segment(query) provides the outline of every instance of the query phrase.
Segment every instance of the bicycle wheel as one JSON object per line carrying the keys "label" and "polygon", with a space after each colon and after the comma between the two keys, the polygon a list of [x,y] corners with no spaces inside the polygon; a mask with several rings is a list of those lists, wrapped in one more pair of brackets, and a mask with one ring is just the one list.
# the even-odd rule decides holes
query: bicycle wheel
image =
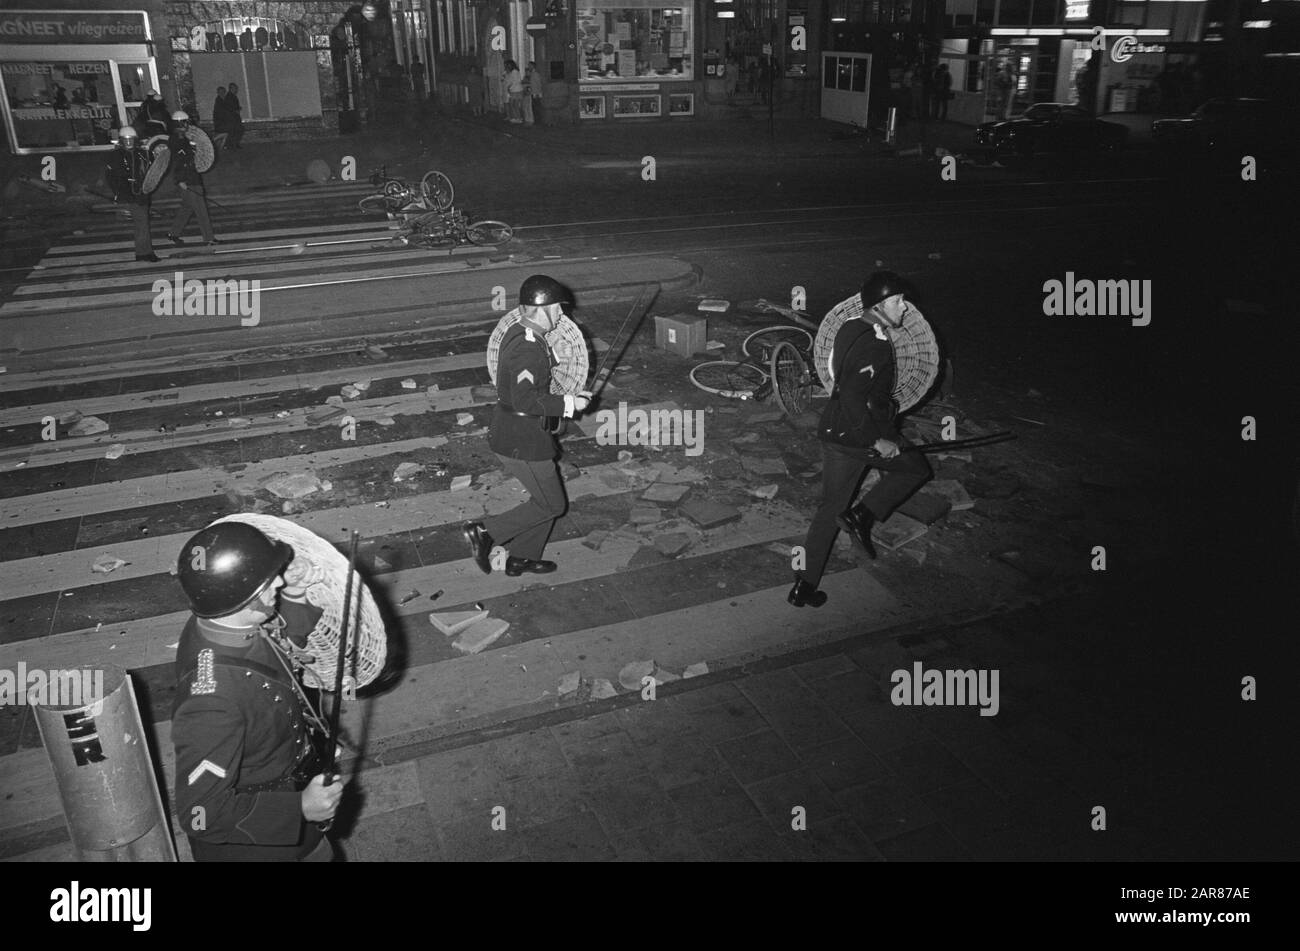
{"label": "bicycle wheel", "polygon": [[385,195],[379,194],[366,196],[359,200],[358,205],[361,211],[369,213],[374,212],[381,212],[388,213],[391,206],[391,202]]}
{"label": "bicycle wheel", "polygon": [[779,408],[789,417],[793,418],[807,409],[812,386],[811,375],[808,364],[800,350],[791,342],[783,341],[776,344],[771,356],[769,366],[775,400]]}
{"label": "bicycle wheel", "polygon": [[813,335],[803,328],[788,326],[775,326],[758,330],[747,336],[742,344],[742,352],[747,357],[764,357],[764,349],[773,353],[780,342],[788,341],[798,350],[811,351],[814,340]]}
{"label": "bicycle wheel", "polygon": [[448,176],[438,170],[433,170],[424,175],[420,184],[420,193],[433,209],[440,211],[444,211],[452,207],[454,196],[454,187]]}
{"label": "bicycle wheel", "polygon": [[404,181],[394,179],[390,179],[384,183],[382,191],[385,196],[392,198],[399,198],[409,190]]}
{"label": "bicycle wheel", "polygon": [[467,225],[466,234],[472,244],[483,246],[493,246],[508,243],[513,237],[513,231],[512,227],[500,221],[484,220]]}
{"label": "bicycle wheel", "polygon": [[706,392],[730,398],[736,398],[744,400],[761,398],[768,385],[768,376],[761,368],[752,364],[729,361],[711,361],[693,367],[689,374],[692,383]]}

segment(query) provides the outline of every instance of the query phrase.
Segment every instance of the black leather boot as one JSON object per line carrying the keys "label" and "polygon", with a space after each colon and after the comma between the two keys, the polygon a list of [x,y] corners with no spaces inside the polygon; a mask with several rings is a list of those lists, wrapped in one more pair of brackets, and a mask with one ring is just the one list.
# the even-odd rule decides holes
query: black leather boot
{"label": "black leather boot", "polygon": [[797,579],[788,596],[787,600],[796,607],[811,606],[815,608],[823,606],[828,598],[826,593],[821,591],[803,579]]}
{"label": "black leather boot", "polygon": [[836,518],[837,525],[849,534],[853,540],[867,555],[871,559],[876,559],[876,553],[871,538],[871,529],[874,522],[874,515],[862,505],[852,507]]}
{"label": "black leather boot", "polygon": [[493,540],[487,532],[481,522],[469,521],[462,524],[462,533],[470,548],[473,559],[483,573],[490,574],[492,570],[490,556],[493,546]]}

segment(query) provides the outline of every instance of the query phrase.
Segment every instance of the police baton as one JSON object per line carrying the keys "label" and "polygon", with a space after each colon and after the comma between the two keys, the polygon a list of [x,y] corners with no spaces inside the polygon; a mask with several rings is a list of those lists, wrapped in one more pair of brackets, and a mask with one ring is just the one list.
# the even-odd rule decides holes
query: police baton
{"label": "police baton", "polygon": [[[335,774],[337,743],[340,727],[344,672],[346,662],[349,630],[352,617],[351,602],[359,533],[355,530],[351,533],[348,576],[346,581],[334,688],[335,702],[331,713],[327,738],[327,747],[322,768],[324,786],[329,786],[339,777]],[[330,819],[317,824],[322,831],[328,831],[334,821]],[[357,597],[358,613],[361,599]]]}
{"label": "police baton", "polygon": [[593,378],[593,391],[589,397],[592,402],[608,381],[608,377],[601,377],[605,365],[615,353],[619,359],[623,355],[644,318],[660,292],[661,284],[651,283],[643,286],[627,315],[615,335],[615,342],[621,337],[628,322],[638,310],[641,312],[631,334],[616,352],[612,343],[607,350]]}

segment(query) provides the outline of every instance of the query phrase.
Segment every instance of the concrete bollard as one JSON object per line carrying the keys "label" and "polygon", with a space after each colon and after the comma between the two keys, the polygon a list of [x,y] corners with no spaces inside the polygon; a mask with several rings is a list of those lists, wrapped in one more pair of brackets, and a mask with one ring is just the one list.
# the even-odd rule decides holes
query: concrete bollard
{"label": "concrete bollard", "polygon": [[33,712],[58,785],[71,840],[81,862],[176,861],[176,853],[131,679],[123,668],[109,665],[61,673],[82,676],[82,682],[95,687],[69,699],[65,691],[58,704],[36,705]]}

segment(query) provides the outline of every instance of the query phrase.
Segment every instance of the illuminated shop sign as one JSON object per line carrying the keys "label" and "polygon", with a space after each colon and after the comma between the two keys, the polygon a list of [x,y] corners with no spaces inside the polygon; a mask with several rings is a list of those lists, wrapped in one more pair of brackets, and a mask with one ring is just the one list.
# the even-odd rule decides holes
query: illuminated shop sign
{"label": "illuminated shop sign", "polygon": [[144,12],[107,13],[72,11],[0,11],[0,44],[20,45],[85,44],[145,44],[149,38]]}
{"label": "illuminated shop sign", "polygon": [[1066,21],[1086,19],[1089,17],[1091,0],[1066,0],[1065,19]]}
{"label": "illuminated shop sign", "polygon": [[1150,44],[1140,43],[1135,36],[1127,35],[1119,38],[1112,47],[1110,56],[1112,61],[1116,63],[1126,62],[1135,54],[1143,54],[1147,53],[1158,54],[1166,52],[1166,47],[1161,44]]}

